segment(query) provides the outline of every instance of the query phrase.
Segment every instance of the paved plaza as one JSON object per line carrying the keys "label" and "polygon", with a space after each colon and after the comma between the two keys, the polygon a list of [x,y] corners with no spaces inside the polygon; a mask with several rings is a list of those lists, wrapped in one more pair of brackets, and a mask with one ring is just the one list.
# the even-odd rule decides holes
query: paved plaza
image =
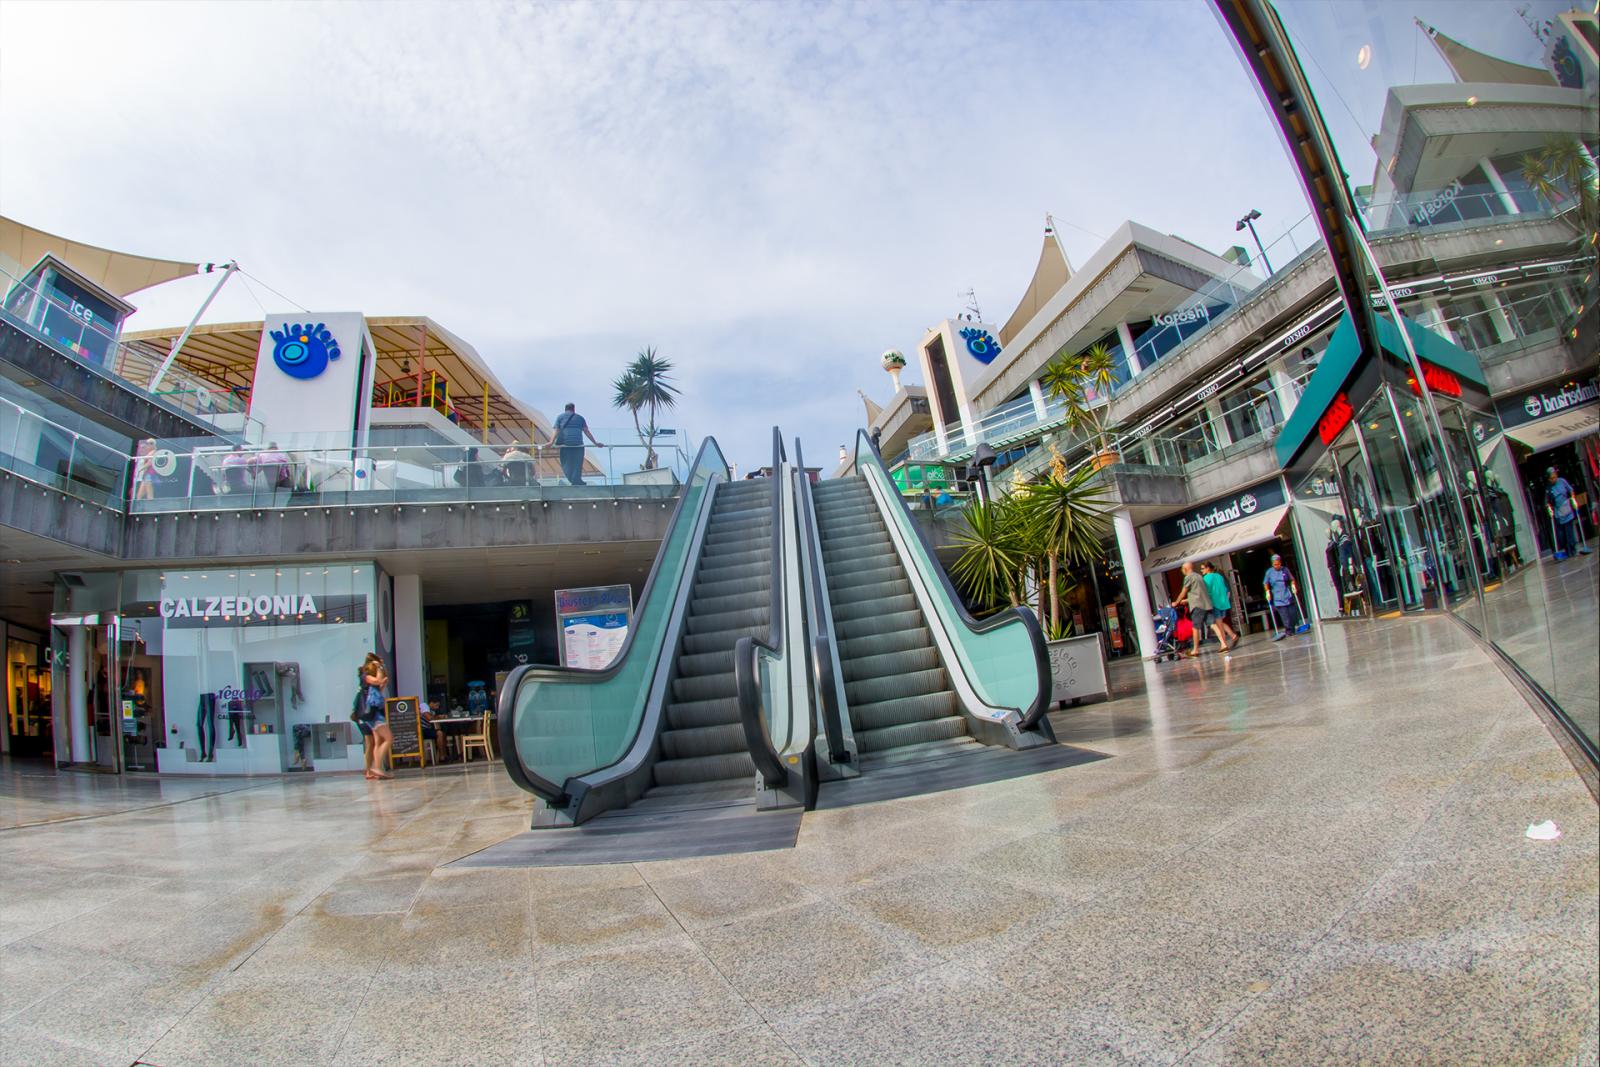
{"label": "paved plaza", "polygon": [[[452,861],[526,829],[529,801],[494,763],[369,784],[358,776],[198,782],[56,774],[13,764],[0,773],[0,1057],[6,1065],[437,1064],[972,1064],[1277,1063],[1596,1064],[1600,845],[1595,801],[1532,709],[1454,622],[1439,617],[1341,626],[1275,645],[1255,637],[1233,658],[1119,667],[1117,700],[1055,715],[1061,739],[1111,758],[992,785],[808,814],[793,850],[645,864],[521,870],[451,867]],[[1526,828],[1550,819],[1560,839],[1529,840]]]}

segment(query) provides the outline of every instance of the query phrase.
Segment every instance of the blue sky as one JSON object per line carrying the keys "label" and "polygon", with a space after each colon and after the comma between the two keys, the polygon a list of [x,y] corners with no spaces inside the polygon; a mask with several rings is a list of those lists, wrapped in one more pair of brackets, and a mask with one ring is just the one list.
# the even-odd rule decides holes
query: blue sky
{"label": "blue sky", "polygon": [[[992,323],[1008,316],[1035,264],[1045,211],[1053,212],[1076,262],[1128,217],[1219,251],[1236,242],[1233,221],[1252,206],[1262,211],[1264,240],[1306,215],[1303,199],[1257,97],[1209,7],[1200,2],[797,5],[38,4],[7,0],[0,12],[0,212],[48,230],[143,254],[238,262],[273,288],[310,309],[429,315],[477,346],[511,390],[551,414],[572,398],[597,426],[625,424],[608,406],[607,382],[638,348],[653,344],[680,367],[683,426],[715,435],[742,468],[763,461],[771,424],[804,437],[810,460],[828,462],[862,419],[857,389],[886,400],[889,384],[876,359],[887,346],[910,350],[927,326],[959,310],[971,286]],[[208,285],[197,278],[138,295],[138,327],[186,322]],[[263,288],[230,284],[207,320],[242,320],[291,306]]]}

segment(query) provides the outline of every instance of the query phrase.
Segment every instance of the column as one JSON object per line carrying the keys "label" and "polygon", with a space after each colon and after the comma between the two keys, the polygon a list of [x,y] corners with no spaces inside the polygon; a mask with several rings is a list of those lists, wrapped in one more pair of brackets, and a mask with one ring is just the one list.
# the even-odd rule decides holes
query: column
{"label": "column", "polygon": [[1423,323],[1429,328],[1451,342],[1459,345],[1460,342],[1449,322],[1446,313],[1438,299],[1430,296],[1421,298],[1421,305],[1431,315],[1432,321]]}
{"label": "column", "polygon": [[1218,450],[1225,448],[1233,443],[1232,434],[1223,415],[1221,404],[1219,399],[1214,398],[1206,401],[1203,408],[1205,416],[1211,427],[1211,435],[1216,444]]}
{"label": "column", "polygon": [[1498,170],[1488,158],[1480,159],[1480,165],[1504,210],[1509,214],[1516,214],[1520,213],[1510,192]]}
{"label": "column", "polygon": [[1134,341],[1127,323],[1123,321],[1118,323],[1117,330],[1122,347],[1125,353],[1129,370],[1130,378],[1141,372],[1143,368],[1135,350]]}
{"label": "column", "polygon": [[1506,314],[1499,294],[1492,290],[1486,290],[1481,294],[1489,312],[1489,319],[1500,343],[1507,343],[1516,340],[1519,335]]}
{"label": "column", "polygon": [[90,763],[94,760],[88,704],[88,683],[89,653],[86,627],[80,625],[69,628],[68,654],[69,660],[67,672],[71,745],[71,758],[74,763]]}
{"label": "column", "polygon": [[1037,420],[1043,422],[1046,416],[1046,404],[1042,389],[1037,379],[1033,379],[1028,382],[1029,393]]}
{"label": "column", "polygon": [[1275,394],[1283,421],[1287,421],[1297,404],[1299,398],[1294,385],[1292,376],[1283,368],[1282,364],[1273,364],[1269,371],[1269,378]]}
{"label": "column", "polygon": [[426,701],[427,695],[425,667],[426,663],[421,580],[419,575],[393,575],[393,619],[396,695],[414,695]]}
{"label": "column", "polygon": [[1113,521],[1129,599],[1129,607],[1142,658],[1152,658],[1156,645],[1156,638],[1147,584],[1143,571],[1137,535],[1131,516],[1125,509],[1113,513]]}

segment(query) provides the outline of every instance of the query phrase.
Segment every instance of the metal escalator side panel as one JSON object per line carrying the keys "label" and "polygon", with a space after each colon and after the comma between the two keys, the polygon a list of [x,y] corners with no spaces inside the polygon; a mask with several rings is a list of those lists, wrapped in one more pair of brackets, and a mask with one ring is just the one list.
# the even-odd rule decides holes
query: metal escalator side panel
{"label": "metal escalator side panel", "polygon": [[813,488],[805,467],[801,443],[796,438],[795,445],[798,486],[796,510],[806,629],[814,706],[818,720],[813,732],[818,775],[831,780],[859,775],[859,751],[850,719],[842,666],[834,633],[833,610]]}
{"label": "metal escalator side panel", "polygon": [[987,743],[1022,748],[1053,742],[1043,715],[1049,704],[1051,686],[1048,656],[1036,618],[1019,608],[979,621],[972,618],[916,528],[874,445],[863,431],[857,433],[856,464],[911,583],[913,593],[935,641],[959,703],[976,736]]}
{"label": "metal escalator side panel", "polygon": [[[540,666],[521,667],[509,677],[500,698],[498,731],[503,759],[514,782],[545,799],[545,806],[535,812],[536,825],[581,822],[617,798],[594,795],[597,786],[614,777],[626,777],[642,739],[653,746],[661,709],[661,695],[683,620],[683,605],[692,581],[716,489],[728,479],[728,467],[714,439],[708,438],[699,452],[640,597],[630,631],[615,662],[601,670]],[[547,786],[559,782],[563,784],[552,796]]]}

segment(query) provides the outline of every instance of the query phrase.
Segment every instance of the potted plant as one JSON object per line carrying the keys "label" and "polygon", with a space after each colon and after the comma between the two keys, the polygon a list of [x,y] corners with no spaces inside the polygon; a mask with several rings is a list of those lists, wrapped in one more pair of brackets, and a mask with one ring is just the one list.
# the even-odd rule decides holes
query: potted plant
{"label": "potted plant", "polygon": [[1591,247],[1600,242],[1600,183],[1595,162],[1580,142],[1572,137],[1552,138],[1542,149],[1527,153],[1522,158],[1522,178],[1534,193],[1567,221]]}
{"label": "potted plant", "polygon": [[1094,449],[1091,467],[1097,471],[1118,461],[1119,456],[1115,443],[1116,430],[1110,421],[1110,398],[1117,381],[1118,366],[1111,349],[1102,342],[1097,342],[1076,355],[1060,354],[1048,365],[1039,380],[1041,387],[1050,398],[1063,404],[1065,424],[1069,431],[1079,434],[1089,441]]}
{"label": "potted plant", "polygon": [[[669,360],[658,355],[652,346],[642,350],[613,383],[613,406],[630,412],[646,456],[638,472],[624,473],[624,484],[675,484],[676,476],[672,469],[660,467],[654,445],[658,430],[656,418],[659,410],[673,408],[680,391],[672,382],[671,373],[674,367]],[[641,423],[641,412],[649,414],[647,422]]]}

